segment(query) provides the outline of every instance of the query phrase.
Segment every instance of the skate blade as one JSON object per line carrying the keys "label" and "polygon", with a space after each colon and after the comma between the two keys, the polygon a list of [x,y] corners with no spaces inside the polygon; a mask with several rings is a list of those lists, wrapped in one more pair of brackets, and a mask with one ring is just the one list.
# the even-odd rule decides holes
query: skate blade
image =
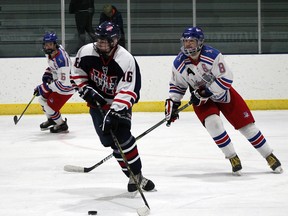
{"label": "skate blade", "polygon": [[242,176],[242,172],[239,170],[240,171],[232,172],[232,175],[237,176]]}
{"label": "skate blade", "polygon": [[69,133],[69,130],[66,130],[66,131],[52,132],[50,130],[50,133],[55,134],[64,134]]}
{"label": "skate blade", "polygon": [[278,167],[273,171],[275,174],[279,174],[283,173],[284,170],[283,169],[280,165],[279,167]]}
{"label": "skate blade", "polygon": [[46,128],[40,128],[41,131],[45,131],[49,130],[51,130],[49,129],[53,127],[50,127]]}

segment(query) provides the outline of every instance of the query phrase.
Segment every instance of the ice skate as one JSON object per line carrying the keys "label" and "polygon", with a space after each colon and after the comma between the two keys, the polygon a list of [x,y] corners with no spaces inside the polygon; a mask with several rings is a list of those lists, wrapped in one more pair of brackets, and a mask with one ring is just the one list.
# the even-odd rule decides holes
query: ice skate
{"label": "ice skate", "polygon": [[54,127],[51,127],[50,130],[51,133],[66,133],[70,132],[68,130],[67,120],[65,117],[65,121],[60,125],[54,125]]}
{"label": "ice skate", "polygon": [[281,166],[281,164],[279,160],[277,158],[272,152],[270,155],[266,157],[266,160],[268,164],[270,167],[274,172],[279,174],[283,172],[283,170]]}
{"label": "ice skate", "polygon": [[56,123],[50,118],[48,118],[47,121],[44,122],[40,124],[40,128],[42,131],[50,129],[52,126],[56,125]]}
{"label": "ice skate", "polygon": [[237,175],[240,176],[243,174],[241,173],[242,167],[241,162],[238,156],[236,155],[228,160],[230,161],[230,162],[232,166],[232,171],[233,175]]}
{"label": "ice skate", "polygon": [[[154,183],[150,180],[145,178],[145,176],[144,178],[141,172],[139,174],[135,175],[136,178],[138,182],[140,187],[145,191],[152,191],[155,187]],[[133,192],[137,191],[137,187],[132,177],[133,176],[130,176],[128,184],[128,192]]]}

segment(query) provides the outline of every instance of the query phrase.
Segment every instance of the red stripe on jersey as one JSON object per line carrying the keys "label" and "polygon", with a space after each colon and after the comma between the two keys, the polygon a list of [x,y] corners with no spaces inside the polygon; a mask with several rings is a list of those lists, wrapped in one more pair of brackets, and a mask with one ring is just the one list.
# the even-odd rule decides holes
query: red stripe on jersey
{"label": "red stripe on jersey", "polygon": [[132,105],[130,102],[124,100],[118,99],[117,98],[113,100],[115,101],[113,102],[116,102],[124,104],[129,108],[127,109],[130,109]]}
{"label": "red stripe on jersey", "polygon": [[81,83],[77,86],[80,88],[82,88],[84,86],[88,85],[88,81],[86,81]]}
{"label": "red stripe on jersey", "polygon": [[200,58],[205,60],[211,63],[215,62],[214,61],[214,60],[206,56],[201,55]]}
{"label": "red stripe on jersey", "polygon": [[181,71],[182,69],[185,65],[185,61],[181,62],[181,63],[177,69],[177,71]]}
{"label": "red stripe on jersey", "polygon": [[70,79],[74,79],[72,80],[79,79],[88,79],[88,75],[79,75],[81,76],[77,75],[77,76],[70,75]]}
{"label": "red stripe on jersey", "polygon": [[128,91],[124,91],[122,90],[118,93],[123,94],[127,94],[134,98],[135,101],[137,97],[137,96],[134,92]]}
{"label": "red stripe on jersey", "polygon": [[224,86],[228,89],[229,87],[230,89],[231,83],[227,82],[220,78],[217,80]]}

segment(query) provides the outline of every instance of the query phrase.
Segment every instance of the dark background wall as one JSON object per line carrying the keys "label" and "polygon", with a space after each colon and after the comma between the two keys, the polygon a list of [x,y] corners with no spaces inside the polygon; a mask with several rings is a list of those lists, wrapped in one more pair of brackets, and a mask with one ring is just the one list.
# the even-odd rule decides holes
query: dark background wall
{"label": "dark background wall", "polygon": [[[180,43],[179,39],[184,28],[193,24],[192,4],[192,0],[161,0],[157,1],[151,0],[133,0],[131,3],[131,52],[135,55],[176,55],[179,51]],[[0,57],[26,57],[43,56],[41,43],[43,34],[47,31],[55,31],[61,40],[61,0],[52,0],[48,1],[36,0],[1,0],[0,9]],[[206,38],[206,43],[216,47],[225,54],[258,54],[258,25],[257,0],[220,0],[216,1],[210,0],[198,0],[196,3],[196,21],[197,25],[203,28]],[[273,1],[261,0],[261,29],[262,33],[261,47],[262,53],[288,53],[288,0],[277,0]],[[65,31],[66,37],[65,42],[67,51],[72,55],[76,52],[75,49],[77,42],[77,33],[75,24],[74,15],[68,13],[68,9],[70,1],[65,0]],[[127,5],[125,0],[112,1],[108,2],[103,0],[95,0],[95,12],[93,20],[93,26],[98,25],[100,13],[104,4],[110,3],[114,5],[122,12],[127,40]]]}

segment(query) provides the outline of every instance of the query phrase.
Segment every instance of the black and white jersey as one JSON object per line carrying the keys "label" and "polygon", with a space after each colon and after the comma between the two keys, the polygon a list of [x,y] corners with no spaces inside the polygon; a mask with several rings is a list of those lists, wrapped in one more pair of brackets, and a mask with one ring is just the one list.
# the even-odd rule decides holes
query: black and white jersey
{"label": "black and white jersey", "polygon": [[117,47],[109,58],[105,58],[94,50],[93,42],[82,47],[78,52],[76,56],[71,78],[76,84],[80,90],[85,86],[89,85],[90,86],[100,93],[111,106],[111,108],[117,111],[125,109],[130,109],[133,105],[133,104],[138,102],[140,96],[141,80],[140,70],[138,64],[135,59],[127,50],[120,46]]}

